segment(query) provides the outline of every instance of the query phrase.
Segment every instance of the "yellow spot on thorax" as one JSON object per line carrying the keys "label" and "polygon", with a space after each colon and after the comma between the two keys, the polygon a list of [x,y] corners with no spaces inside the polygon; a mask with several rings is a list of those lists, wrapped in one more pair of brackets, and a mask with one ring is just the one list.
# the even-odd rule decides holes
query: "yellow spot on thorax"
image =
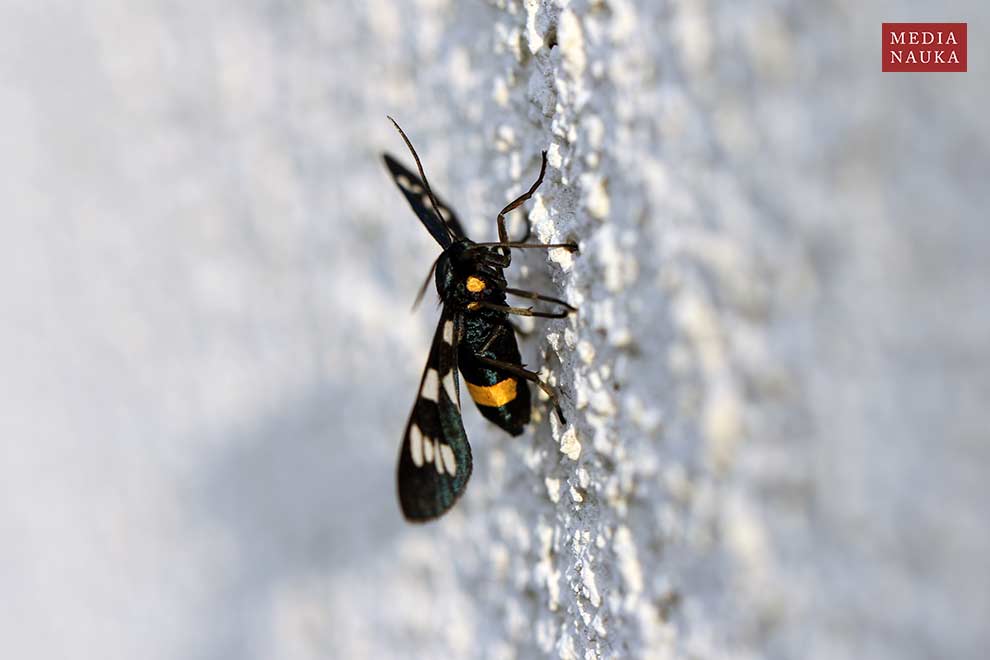
{"label": "yellow spot on thorax", "polygon": [[485,282],[481,279],[474,276],[468,276],[466,283],[467,290],[473,293],[478,293],[483,291],[486,287]]}
{"label": "yellow spot on thorax", "polygon": [[479,405],[491,407],[499,407],[512,401],[516,398],[517,394],[516,380],[511,377],[490,386],[478,386],[465,381],[470,394],[473,400]]}

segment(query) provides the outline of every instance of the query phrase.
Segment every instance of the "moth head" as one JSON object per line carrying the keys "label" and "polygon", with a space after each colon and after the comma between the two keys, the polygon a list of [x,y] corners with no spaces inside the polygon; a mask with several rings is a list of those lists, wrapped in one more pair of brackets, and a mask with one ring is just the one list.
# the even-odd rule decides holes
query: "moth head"
{"label": "moth head", "polygon": [[440,257],[437,264],[436,279],[437,288],[442,298],[446,299],[448,295],[454,295],[459,298],[476,299],[485,297],[505,286],[505,281],[500,269],[488,262],[499,254],[486,248],[472,249],[469,241],[459,241],[450,245]]}

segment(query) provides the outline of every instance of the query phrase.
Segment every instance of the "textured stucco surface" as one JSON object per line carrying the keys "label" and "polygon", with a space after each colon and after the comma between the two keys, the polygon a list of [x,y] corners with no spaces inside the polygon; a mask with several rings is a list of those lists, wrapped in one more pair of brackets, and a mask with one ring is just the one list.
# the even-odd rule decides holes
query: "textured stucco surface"
{"label": "textured stucco surface", "polygon": [[[79,3],[12,2],[0,10],[0,203],[3,207],[0,431],[0,637],[10,657],[177,658],[469,657],[874,658],[981,658],[990,644],[988,367],[990,253],[987,7],[981,2],[943,2],[939,19],[970,21],[970,74],[881,75],[880,22],[933,18],[919,3],[594,1],[124,2]],[[394,493],[395,456],[437,315],[431,296],[414,316],[407,311],[437,249],[386,176],[377,154],[386,149],[408,159],[384,114],[395,115],[415,142],[434,186],[458,209],[475,239],[494,237],[494,212],[535,177],[540,149],[551,153],[547,181],[528,208],[539,239],[580,241],[581,253],[520,254],[512,280],[580,305],[573,319],[524,325],[523,353],[565,394],[566,428],[546,413],[516,440],[467,413],[476,469],[465,498],[440,523],[414,528],[401,521]]]}

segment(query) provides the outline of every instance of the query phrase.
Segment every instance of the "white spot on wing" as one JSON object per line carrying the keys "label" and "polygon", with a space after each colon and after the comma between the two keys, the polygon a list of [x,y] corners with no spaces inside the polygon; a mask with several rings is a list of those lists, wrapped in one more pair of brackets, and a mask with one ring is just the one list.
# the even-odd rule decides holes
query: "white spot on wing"
{"label": "white spot on wing", "polygon": [[456,475],[457,470],[457,466],[454,454],[450,446],[446,444],[442,444],[440,447],[440,454],[447,472],[452,476]]}
{"label": "white spot on wing", "polygon": [[[443,461],[441,455],[441,446],[439,440],[436,440],[436,446],[434,450],[435,458],[435,464],[438,474],[444,474]],[[447,445],[442,445],[445,447]]]}
{"label": "white spot on wing", "polygon": [[454,381],[454,372],[452,368],[443,378],[443,385],[448,397],[455,405],[459,405]]}
{"label": "white spot on wing", "polygon": [[423,464],[423,437],[421,432],[417,425],[413,423],[410,428],[410,451],[413,462],[417,467],[421,467]]}
{"label": "white spot on wing", "polygon": [[439,379],[437,371],[432,368],[428,369],[420,392],[420,396],[437,404],[439,400]]}
{"label": "white spot on wing", "polygon": [[428,437],[424,436],[422,442],[424,453],[424,460],[428,463],[433,461],[434,448],[432,439]]}
{"label": "white spot on wing", "polygon": [[453,345],[453,324],[454,326],[452,319],[445,322],[443,330],[443,340],[449,345]]}
{"label": "white spot on wing", "polygon": [[414,194],[419,194],[423,192],[422,186],[405,176],[400,174],[395,177],[398,184],[404,189],[409,191]]}

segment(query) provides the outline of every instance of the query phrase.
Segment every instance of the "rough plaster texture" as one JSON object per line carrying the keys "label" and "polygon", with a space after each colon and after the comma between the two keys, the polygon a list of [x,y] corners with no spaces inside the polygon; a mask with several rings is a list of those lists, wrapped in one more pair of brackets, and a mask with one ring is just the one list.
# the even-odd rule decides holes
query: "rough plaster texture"
{"label": "rough plaster texture", "polygon": [[[944,2],[940,18],[970,21],[970,74],[885,76],[879,72],[879,22],[932,18],[920,3],[595,1],[125,2],[84,3],[14,2],[0,7],[0,199],[3,206],[0,443],[0,634],[9,657],[178,658],[468,657],[833,658],[979,658],[990,644],[988,365],[990,255],[986,4]],[[406,157],[384,114],[396,115],[418,147],[434,185],[457,207],[475,238],[494,236],[494,211],[531,182],[541,148],[551,153],[547,181],[529,210],[538,238],[579,240],[581,253],[521,254],[513,281],[565,297],[581,308],[571,320],[525,325],[524,355],[564,392],[568,427],[545,413],[521,439],[511,439],[468,412],[476,469],[465,498],[441,523],[412,528],[401,521],[394,495],[394,458],[437,314],[430,301],[413,317],[407,310],[437,248],[409,212],[376,158],[383,148]]]}

